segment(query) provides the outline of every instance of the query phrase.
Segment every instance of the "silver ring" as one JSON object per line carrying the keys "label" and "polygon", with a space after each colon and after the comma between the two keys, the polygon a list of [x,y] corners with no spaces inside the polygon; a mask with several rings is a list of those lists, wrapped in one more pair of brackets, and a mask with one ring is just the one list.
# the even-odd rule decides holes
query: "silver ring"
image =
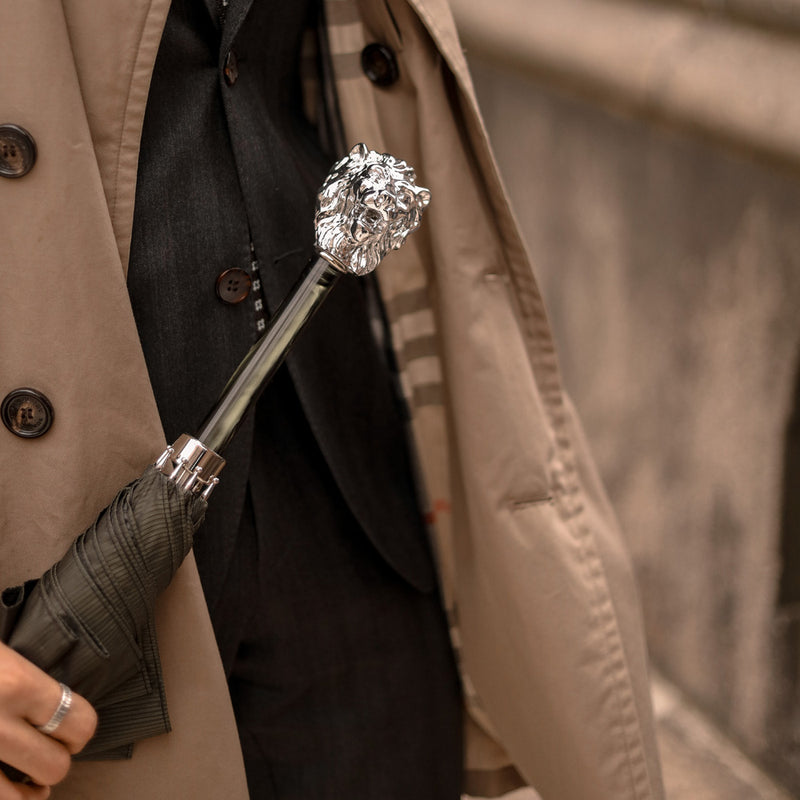
{"label": "silver ring", "polygon": [[73,696],[71,689],[65,683],[59,683],[62,692],[60,701],[54,713],[48,722],[40,726],[36,726],[39,731],[45,734],[49,735],[55,732],[59,727],[63,721],[71,707]]}

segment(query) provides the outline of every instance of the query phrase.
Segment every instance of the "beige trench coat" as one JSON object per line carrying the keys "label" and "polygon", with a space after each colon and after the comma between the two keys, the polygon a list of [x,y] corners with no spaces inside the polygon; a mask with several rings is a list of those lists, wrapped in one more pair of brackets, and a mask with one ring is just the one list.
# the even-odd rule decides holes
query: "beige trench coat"
{"label": "beige trench coat", "polygon": [[[648,694],[645,651],[630,564],[574,415],[563,393],[541,298],[497,177],[450,14],[443,0],[327,0],[330,41],[347,137],[408,159],[435,198],[421,230],[379,270],[410,410],[454,644],[459,651],[468,710],[466,785],[475,793],[500,793],[525,780],[547,800],[652,800],[663,797]],[[165,443],[130,308],[125,282],[140,134],[150,76],[169,0],[24,0],[0,25],[0,121],[23,125],[38,141],[38,162],[21,180],[0,179],[0,276],[0,396],[23,385],[42,390],[55,406],[55,424],[43,438],[23,441],[0,428],[0,584],[8,585],[43,572],[125,484],[161,451]],[[130,762],[76,764],[55,798],[236,800],[247,796],[234,723],[194,563],[190,557],[160,601],[158,623],[173,732],[139,744]],[[359,71],[358,52],[369,41],[388,42],[399,55],[401,79],[389,89],[374,88]]]}

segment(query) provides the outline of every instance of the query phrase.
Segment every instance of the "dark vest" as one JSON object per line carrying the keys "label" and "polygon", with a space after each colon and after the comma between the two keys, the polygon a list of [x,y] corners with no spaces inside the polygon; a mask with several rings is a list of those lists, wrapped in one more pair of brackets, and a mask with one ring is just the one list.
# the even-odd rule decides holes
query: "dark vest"
{"label": "dark vest", "polygon": [[[298,64],[301,39],[311,11],[303,2],[231,0],[221,24],[216,0],[173,0],[155,68],[143,131],[128,285],[154,392],[168,440],[195,431],[241,357],[257,338],[257,290],[235,306],[221,301],[215,292],[219,274],[234,267],[260,277],[267,314],[277,307],[312,254],[315,193],[334,159],[320,147],[315,131],[303,116]],[[346,503],[376,548],[399,573],[419,589],[431,590],[436,579],[412,481],[402,414],[385,360],[372,335],[362,286],[356,278],[342,279],[289,355],[286,372],[260,401],[271,414],[251,414],[225,456],[229,459],[194,547],[210,608],[220,596],[249,481],[260,527],[269,524],[268,514],[290,515],[299,525],[310,524],[309,503]],[[285,506],[286,489],[303,484],[305,464],[323,458],[339,490]],[[302,414],[319,449],[298,460],[295,443],[281,429],[281,408]]]}

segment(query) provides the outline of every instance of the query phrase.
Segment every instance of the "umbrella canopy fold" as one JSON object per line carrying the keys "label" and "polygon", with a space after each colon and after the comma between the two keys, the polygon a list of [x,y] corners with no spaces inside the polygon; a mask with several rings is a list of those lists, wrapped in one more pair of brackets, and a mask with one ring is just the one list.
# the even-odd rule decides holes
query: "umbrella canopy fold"
{"label": "umbrella canopy fold", "polygon": [[207,504],[201,496],[184,492],[153,466],[138,479],[122,489],[89,529],[75,540],[65,556],[38,580],[3,591],[0,609],[0,631],[9,646],[88,699],[100,713],[97,732],[80,757],[124,756],[134,741],[170,730],[154,622],[155,601],[191,548],[194,532],[203,520]]}

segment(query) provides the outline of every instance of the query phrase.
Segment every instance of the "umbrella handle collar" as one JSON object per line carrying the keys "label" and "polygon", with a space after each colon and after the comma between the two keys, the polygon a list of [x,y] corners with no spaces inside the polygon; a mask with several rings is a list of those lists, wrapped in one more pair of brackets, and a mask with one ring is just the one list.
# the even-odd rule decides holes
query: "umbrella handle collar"
{"label": "umbrella handle collar", "polygon": [[155,463],[155,467],[177,486],[185,492],[202,496],[206,500],[219,482],[219,475],[226,462],[224,458],[197,439],[184,433],[175,442],[164,451]]}

